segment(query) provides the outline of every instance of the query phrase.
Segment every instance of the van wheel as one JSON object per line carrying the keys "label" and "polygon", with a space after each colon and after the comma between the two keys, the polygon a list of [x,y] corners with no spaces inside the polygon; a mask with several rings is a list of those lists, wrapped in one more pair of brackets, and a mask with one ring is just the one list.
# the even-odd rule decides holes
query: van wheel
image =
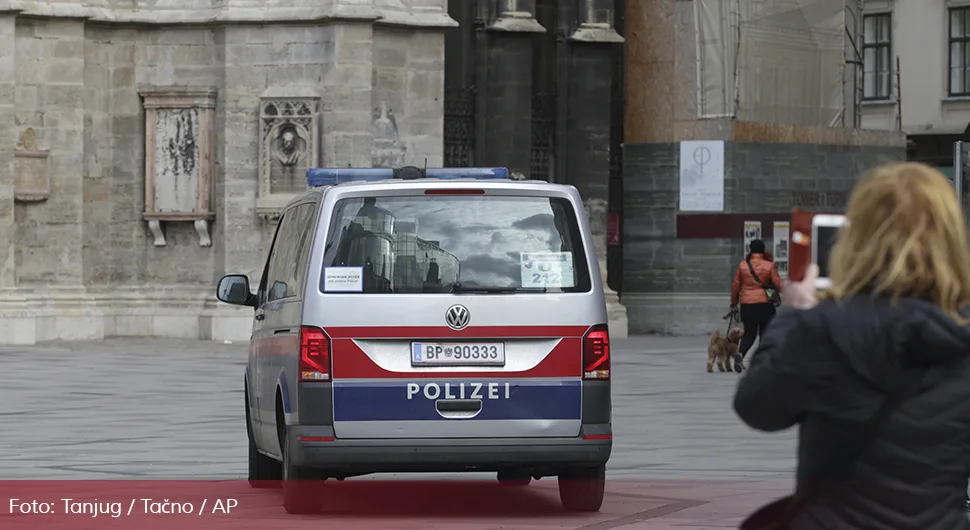
{"label": "van wheel", "polygon": [[261,489],[279,488],[282,472],[282,467],[279,461],[273,459],[259,452],[253,433],[251,422],[249,417],[248,404],[247,400],[247,419],[246,419],[249,448],[248,457],[248,480],[251,487]]}
{"label": "van wheel", "polygon": [[558,484],[561,502],[564,510],[571,512],[598,512],[601,508],[603,503],[605,490],[605,465],[588,468],[576,468],[563,471],[558,477]]}
{"label": "van wheel", "polygon": [[523,487],[529,485],[531,481],[531,477],[527,472],[515,470],[510,470],[506,471],[499,471],[497,474],[498,481],[501,485],[509,487]]}
{"label": "van wheel", "polygon": [[293,465],[291,461],[291,451],[288,443],[289,435],[284,433],[281,438],[281,449],[283,454],[282,475],[283,504],[286,511],[291,514],[311,514],[319,511],[321,500],[319,483],[308,470]]}

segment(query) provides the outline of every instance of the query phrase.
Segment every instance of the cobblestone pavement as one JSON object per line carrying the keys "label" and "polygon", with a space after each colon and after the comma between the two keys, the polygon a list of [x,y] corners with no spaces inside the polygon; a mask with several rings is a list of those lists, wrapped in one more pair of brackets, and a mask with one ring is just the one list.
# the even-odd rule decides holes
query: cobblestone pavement
{"label": "cobblestone pavement", "polygon": [[[26,347],[0,347],[0,465],[5,479],[237,479],[246,476],[246,449],[242,381],[247,345],[158,339],[116,339],[85,343],[55,343]],[[736,527],[736,519],[758,504],[789,489],[796,447],[794,432],[771,435],[754,432],[740,423],[730,406],[738,374],[706,372],[706,338],[634,337],[614,344],[614,452],[608,468],[610,486],[603,512],[571,519],[559,513],[526,521],[451,518],[428,520],[403,515],[391,521],[364,513],[320,517],[342,517],[341,528],[359,524],[371,528],[598,528],[699,528]],[[242,483],[231,483],[253,512],[249,517],[286,519],[275,492],[251,491]],[[555,498],[555,479],[545,479],[528,487],[540,504]],[[296,527],[305,519],[287,519]]]}

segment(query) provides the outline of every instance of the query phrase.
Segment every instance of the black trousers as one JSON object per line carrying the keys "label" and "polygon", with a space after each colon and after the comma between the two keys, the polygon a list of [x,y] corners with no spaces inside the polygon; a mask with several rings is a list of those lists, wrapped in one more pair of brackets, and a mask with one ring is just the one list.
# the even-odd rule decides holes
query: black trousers
{"label": "black trousers", "polygon": [[743,359],[754,344],[755,339],[762,336],[767,326],[776,314],[776,308],[772,303],[745,304],[741,304],[739,312],[744,331],[741,342],[739,346],[739,352]]}

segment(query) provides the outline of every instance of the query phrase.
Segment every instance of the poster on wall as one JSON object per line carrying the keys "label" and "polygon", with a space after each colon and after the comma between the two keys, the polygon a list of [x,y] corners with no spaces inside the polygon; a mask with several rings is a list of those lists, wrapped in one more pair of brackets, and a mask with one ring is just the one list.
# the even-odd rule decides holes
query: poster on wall
{"label": "poster on wall", "polygon": [[774,257],[774,262],[779,275],[783,279],[787,279],[788,275],[790,231],[790,222],[775,222],[773,229],[773,246],[771,250]]}
{"label": "poster on wall", "polygon": [[607,242],[608,246],[621,246],[620,231],[620,213],[610,212],[607,219]]}
{"label": "poster on wall", "polygon": [[679,207],[681,211],[706,212],[722,212],[724,208],[724,141],[685,141],[680,143],[680,186]]}
{"label": "poster on wall", "polygon": [[750,251],[750,247],[751,241],[758,239],[762,239],[761,235],[762,233],[762,223],[759,221],[745,221],[743,235],[744,242],[743,251],[743,257],[746,257]]}

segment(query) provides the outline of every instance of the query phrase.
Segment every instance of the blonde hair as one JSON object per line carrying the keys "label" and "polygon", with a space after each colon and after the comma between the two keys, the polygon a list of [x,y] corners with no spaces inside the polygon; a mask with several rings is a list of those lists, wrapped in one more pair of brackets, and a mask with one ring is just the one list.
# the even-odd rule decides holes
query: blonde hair
{"label": "blonde hair", "polygon": [[912,163],[897,163],[880,167],[865,175],[852,193],[846,213],[848,224],[841,229],[831,253],[829,264],[832,285],[826,296],[837,300],[864,293],[874,296],[891,296],[894,301],[907,297],[930,300],[958,323],[967,324],[970,320],[961,316],[959,310],[970,304],[970,242],[961,204],[950,181],[940,172],[924,164]]}

